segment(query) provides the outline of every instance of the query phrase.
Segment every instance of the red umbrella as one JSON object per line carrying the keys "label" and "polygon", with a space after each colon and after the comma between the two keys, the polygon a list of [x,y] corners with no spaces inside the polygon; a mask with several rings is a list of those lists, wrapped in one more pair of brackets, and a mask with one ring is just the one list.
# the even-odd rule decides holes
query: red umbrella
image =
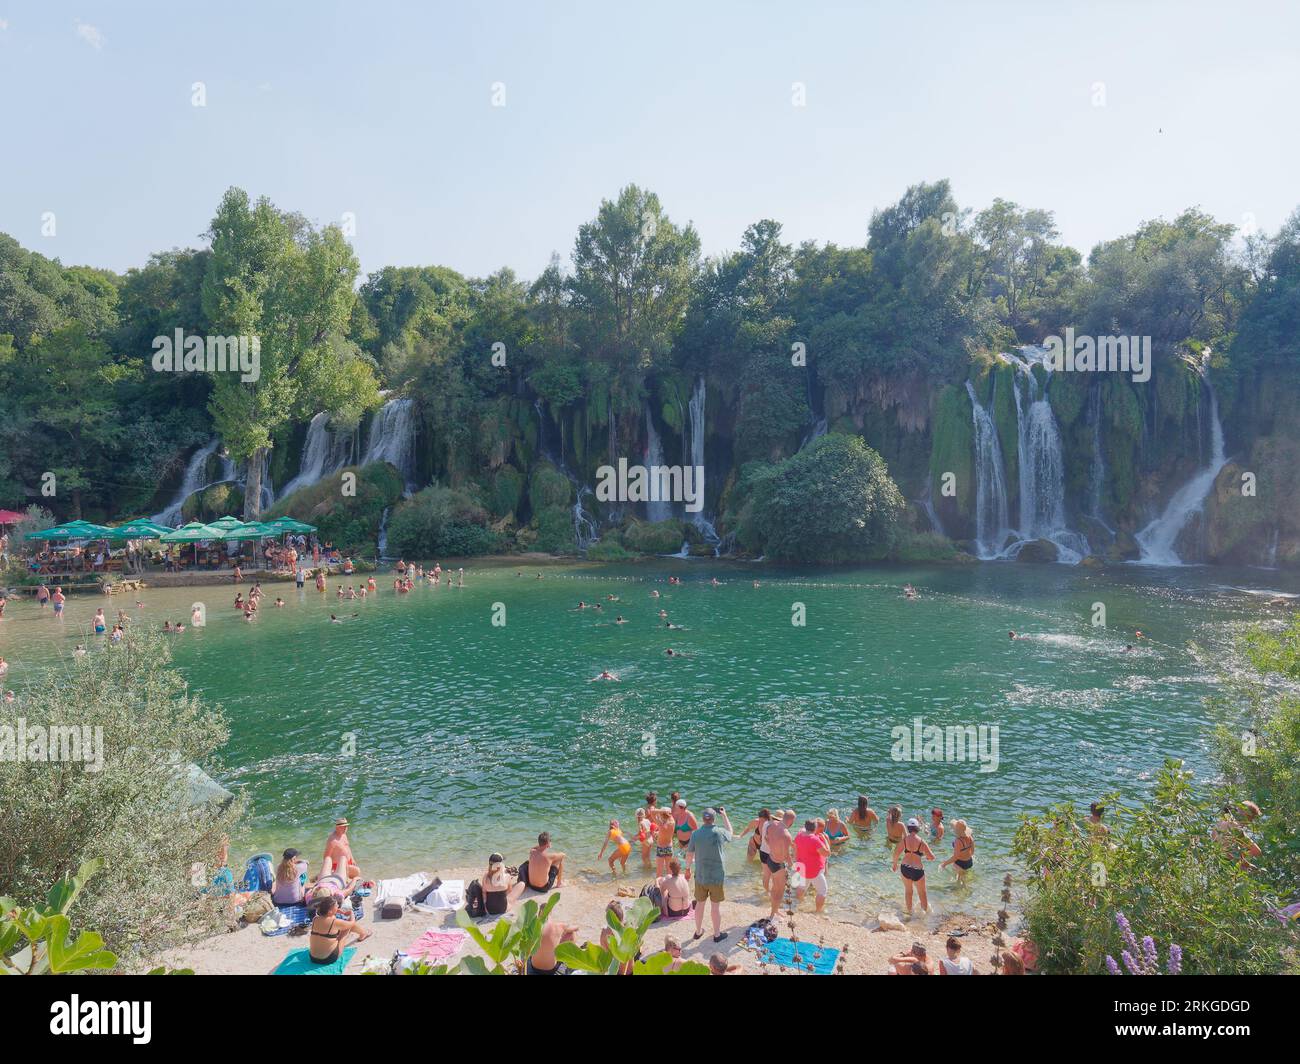
{"label": "red umbrella", "polygon": [[23,519],[26,515],[21,513],[5,509],[0,509],[0,524],[13,524]]}

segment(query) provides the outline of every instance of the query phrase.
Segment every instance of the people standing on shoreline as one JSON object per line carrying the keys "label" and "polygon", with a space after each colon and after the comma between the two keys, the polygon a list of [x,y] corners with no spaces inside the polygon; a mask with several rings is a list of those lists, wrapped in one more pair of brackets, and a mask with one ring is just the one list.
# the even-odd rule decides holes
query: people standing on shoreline
{"label": "people standing on shoreline", "polygon": [[674,799],[674,811],[673,816],[677,845],[687,853],[686,865],[688,878],[693,860],[689,848],[689,844],[694,832],[699,827],[699,823],[694,814],[690,812],[685,799],[678,797]]}
{"label": "people standing on shoreline", "polygon": [[664,875],[673,857],[673,846],[674,826],[671,813],[668,809],[655,809],[656,824],[655,841],[656,874],[660,876]]}
{"label": "people standing on shoreline", "polygon": [[915,818],[910,818],[906,826],[906,833],[895,849],[891,871],[900,872],[900,858],[902,863],[901,873],[904,880],[906,913],[910,916],[913,910],[913,888],[918,892],[921,910],[929,912],[923,860],[934,860],[935,856],[928,844],[920,835],[920,822]]}
{"label": "people standing on shoreline", "polygon": [[[703,823],[691,834],[687,854],[695,859],[694,895],[696,906],[694,938],[698,940],[703,934],[704,902],[709,901],[714,943],[719,942],[726,938],[726,933],[722,932],[720,904],[725,898],[725,866],[723,850],[733,837],[732,827],[724,807],[720,806],[716,810],[707,807],[702,814]],[[714,822],[719,815],[724,826],[720,829]]]}
{"label": "people standing on shoreline", "polygon": [[816,895],[816,913],[822,913],[829,888],[824,870],[830,853],[830,846],[824,835],[819,834],[817,821],[808,820],[795,838],[796,866],[803,876],[803,882],[796,890],[796,906],[800,903],[809,887],[813,888]]}
{"label": "people standing on shoreline", "polygon": [[614,871],[614,863],[617,858],[621,863],[621,871],[626,872],[627,860],[632,848],[631,844],[623,834],[617,819],[612,819],[609,823],[608,833],[596,860],[602,860],[606,849],[613,846],[608,862],[611,875]]}
{"label": "people standing on shoreline", "polygon": [[769,919],[775,918],[781,906],[788,877],[787,864],[792,846],[792,837],[789,829],[795,823],[796,815],[794,809],[785,811],[781,818],[770,823],[765,834],[770,856],[768,866],[771,870],[769,889],[771,904]]}
{"label": "people standing on shoreline", "polygon": [[955,836],[953,840],[953,855],[942,863],[940,867],[956,866],[957,871],[957,880],[959,884],[964,882],[965,874],[973,867],[974,840],[965,820],[959,818],[953,822]]}

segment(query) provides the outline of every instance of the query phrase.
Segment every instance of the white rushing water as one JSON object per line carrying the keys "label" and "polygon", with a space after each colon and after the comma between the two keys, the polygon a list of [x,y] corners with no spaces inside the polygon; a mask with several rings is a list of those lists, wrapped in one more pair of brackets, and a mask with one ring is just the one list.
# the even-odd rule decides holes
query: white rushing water
{"label": "white rushing water", "polygon": [[199,491],[210,485],[206,478],[206,467],[208,459],[217,451],[220,445],[220,438],[214,437],[211,441],[193,453],[187,464],[181,483],[171,501],[163,510],[149,519],[163,525],[178,526],[182,523],[182,510],[185,500],[195,492]]}
{"label": "white rushing water", "polygon": [[[701,375],[696,380],[688,407],[690,452],[689,463],[698,472],[697,490],[703,494],[707,481],[705,473],[706,393],[706,379]],[[720,553],[721,538],[711,520],[702,509],[695,513],[688,514],[690,520],[700,532],[706,542],[714,547],[715,557]],[[683,551],[687,550],[684,543]]]}
{"label": "white rushing water", "polygon": [[315,415],[310,422],[304,443],[298,472],[278,493],[278,498],[283,498],[298,490],[313,485],[325,477],[343,468],[350,462],[352,455],[352,435],[333,433],[329,428],[330,418],[329,412],[322,412]]}
{"label": "white rushing water", "polygon": [[974,433],[974,453],[976,492],[976,543],[978,556],[984,560],[998,557],[1008,532],[1008,506],[1004,463],[995,426],[990,415],[981,405],[969,379],[966,388],[972,405]]}
{"label": "white rushing water", "polygon": [[[1086,537],[1068,527],[1065,500],[1065,460],[1059,427],[1047,395],[1051,372],[1044,349],[1026,347],[1016,354],[1000,356],[1016,368],[1014,397],[1017,414],[1017,457],[1019,500],[1017,527],[1010,527],[1005,465],[995,424],[989,411],[983,408],[969,380],[966,385],[973,409],[976,489],[976,545],[980,558],[1016,558],[1027,543],[1043,539],[1055,544],[1058,562],[1075,565],[1090,551]],[[1048,381],[1041,387],[1032,370],[1039,363],[1048,374]]]}
{"label": "white rushing water", "polygon": [[[582,484],[561,457],[556,455],[548,445],[546,436],[547,418],[540,397],[533,404],[538,420],[538,448],[542,455],[559,469],[574,487],[575,499],[572,510],[575,543],[579,550],[585,550],[599,539],[599,523],[597,518],[586,509],[583,498],[594,494],[591,488]],[[610,458],[611,464],[615,461],[613,450],[616,437],[613,414],[611,410],[609,436],[611,449]]]}
{"label": "white rushing water", "polygon": [[[665,466],[664,450],[648,404],[645,410],[647,445],[644,465],[649,469]],[[646,501],[647,519],[653,523],[672,518],[672,505],[670,500]]]}
{"label": "white rushing water", "polygon": [[1184,564],[1177,550],[1177,541],[1193,516],[1203,512],[1205,502],[1217,476],[1227,461],[1222,423],[1220,419],[1216,395],[1202,364],[1196,367],[1208,392],[1211,422],[1211,453],[1209,463],[1194,474],[1172,497],[1162,513],[1135,536],[1141,552],[1139,563],[1160,566],[1176,566]]}
{"label": "white rushing water", "polygon": [[415,490],[415,408],[413,400],[406,398],[389,399],[374,416],[362,465],[383,460],[393,465],[403,477],[408,495]]}

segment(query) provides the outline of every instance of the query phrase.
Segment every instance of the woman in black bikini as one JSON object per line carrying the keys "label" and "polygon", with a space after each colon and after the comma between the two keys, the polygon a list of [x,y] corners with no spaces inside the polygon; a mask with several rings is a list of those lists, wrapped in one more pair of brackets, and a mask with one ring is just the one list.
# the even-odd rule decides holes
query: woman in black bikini
{"label": "woman in black bikini", "polygon": [[957,880],[959,884],[964,882],[965,874],[973,865],[974,840],[965,821],[958,819],[953,822],[955,836],[953,840],[953,855],[941,864],[941,868],[955,865],[957,872]]}
{"label": "woman in black bikini", "polygon": [[340,919],[337,914],[337,900],[332,895],[320,903],[315,917],[312,922],[309,937],[309,955],[314,964],[332,964],[340,958],[349,938],[355,936],[358,943],[370,937],[371,931],[359,928],[351,921]]}
{"label": "woman in black bikini", "polygon": [[923,860],[935,860],[935,856],[927,843],[920,835],[920,823],[915,817],[907,820],[906,833],[898,844],[893,857],[892,870],[899,871],[900,857],[902,861],[901,873],[904,880],[906,913],[912,915],[913,883],[918,891],[922,911],[929,912]]}

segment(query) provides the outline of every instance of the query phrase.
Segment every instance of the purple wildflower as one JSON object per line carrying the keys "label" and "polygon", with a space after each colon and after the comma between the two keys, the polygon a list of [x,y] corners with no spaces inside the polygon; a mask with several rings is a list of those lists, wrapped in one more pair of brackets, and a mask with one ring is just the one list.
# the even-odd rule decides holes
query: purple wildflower
{"label": "purple wildflower", "polygon": [[1134,959],[1133,955],[1127,950],[1121,952],[1121,957],[1130,974],[1139,975],[1143,974],[1140,968]]}
{"label": "purple wildflower", "polygon": [[1174,944],[1170,946],[1168,965],[1168,974],[1173,975],[1177,975],[1181,973],[1182,961],[1182,951],[1180,946]]}
{"label": "purple wildflower", "polygon": [[1121,975],[1122,973],[1118,965],[1112,956],[1111,957],[1108,953],[1105,958],[1108,971],[1110,975]]}
{"label": "purple wildflower", "polygon": [[1157,952],[1153,937],[1148,935],[1143,938],[1142,943],[1142,948],[1144,967],[1149,974],[1155,974],[1158,970]]}

